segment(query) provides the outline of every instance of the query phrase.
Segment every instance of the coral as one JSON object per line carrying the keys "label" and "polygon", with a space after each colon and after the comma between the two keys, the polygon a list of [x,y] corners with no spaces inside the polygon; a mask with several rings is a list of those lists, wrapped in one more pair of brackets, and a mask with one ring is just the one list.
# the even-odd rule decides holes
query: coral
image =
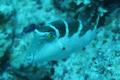
{"label": "coral", "polygon": [[14,11],[12,6],[8,5],[0,5],[0,25],[3,24],[4,24],[10,20],[14,14]]}

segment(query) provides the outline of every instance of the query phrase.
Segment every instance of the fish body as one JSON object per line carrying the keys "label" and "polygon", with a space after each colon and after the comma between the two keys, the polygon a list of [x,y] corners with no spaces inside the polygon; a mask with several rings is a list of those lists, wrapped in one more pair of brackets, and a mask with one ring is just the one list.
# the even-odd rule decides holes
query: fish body
{"label": "fish body", "polygon": [[[72,53],[80,51],[80,49],[84,47],[91,42],[94,38],[96,34],[97,28],[96,28],[99,19],[96,20],[96,25],[91,29],[85,29],[85,31],[81,21],[72,19],[68,19],[70,20],[63,20],[52,22],[44,27],[48,27],[44,29],[42,26],[41,30],[39,30],[36,29],[34,32],[34,37],[32,41],[30,46],[29,46],[28,50],[25,51],[25,55],[26,54],[23,58],[22,64],[27,65],[33,65],[40,64],[44,62],[47,62],[53,60],[57,60],[65,58],[71,55]],[[44,32],[45,33],[46,37],[45,39],[40,39]],[[52,32],[52,36],[51,34]],[[81,34],[82,32],[82,36]]]}

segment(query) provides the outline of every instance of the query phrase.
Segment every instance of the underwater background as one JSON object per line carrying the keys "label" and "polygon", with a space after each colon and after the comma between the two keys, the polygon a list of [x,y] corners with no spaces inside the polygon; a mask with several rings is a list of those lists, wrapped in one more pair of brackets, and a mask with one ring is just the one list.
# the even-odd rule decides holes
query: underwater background
{"label": "underwater background", "polygon": [[[0,80],[120,80],[120,0],[0,0]],[[69,29],[69,34],[73,36],[76,24],[78,28],[80,24],[84,27],[82,30],[80,35],[81,41],[77,41],[73,39],[73,41],[67,42],[63,35],[67,33],[66,27],[70,28]],[[60,40],[67,43],[68,47],[62,47],[63,51],[67,49],[66,53],[63,53],[57,49],[58,48],[53,45],[57,46],[62,45],[54,41],[60,41]],[[84,35],[90,30],[94,28],[94,26],[97,26],[96,33],[95,31],[94,36],[90,36]],[[55,27],[54,30],[60,32],[61,38],[56,39],[57,34],[53,33],[49,27]],[[72,46],[73,52],[66,48],[71,47],[72,43],[76,43],[76,45]],[[63,30],[63,25],[65,25],[66,33]],[[75,47],[80,46],[80,49]],[[97,17],[100,19],[97,21]],[[62,21],[56,21],[60,19]],[[65,40],[61,40],[62,37]],[[54,54],[50,53],[48,52],[53,52]],[[69,37],[72,39],[73,37]],[[90,41],[87,39],[91,39]],[[50,50],[53,49],[53,51]]]}

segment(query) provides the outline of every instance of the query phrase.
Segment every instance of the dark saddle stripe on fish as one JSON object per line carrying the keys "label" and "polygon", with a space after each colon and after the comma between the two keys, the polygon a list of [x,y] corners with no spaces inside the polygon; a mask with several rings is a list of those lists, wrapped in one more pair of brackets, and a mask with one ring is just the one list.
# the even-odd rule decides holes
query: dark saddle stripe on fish
{"label": "dark saddle stripe on fish", "polygon": [[42,32],[53,32],[54,34],[55,30],[49,26],[39,26],[39,31]]}
{"label": "dark saddle stripe on fish", "polygon": [[59,32],[60,35],[59,38],[64,37],[66,33],[66,27],[63,21],[61,20],[56,20],[56,21],[49,23],[56,28]]}
{"label": "dark saddle stripe on fish", "polygon": [[79,32],[79,35],[80,37],[84,35],[89,29],[93,29],[94,27],[90,24],[92,23],[90,23],[86,25],[83,24],[83,28],[82,26],[81,30],[79,30],[80,28],[80,26],[82,23],[81,24],[79,20],[76,20],[72,18],[68,18],[64,20],[58,20],[51,22],[47,25],[40,25],[32,24],[28,27],[25,28],[24,31],[26,33],[34,31],[36,29],[41,32],[46,32],[53,33],[51,34],[57,37],[55,38],[61,38],[67,35],[68,37],[72,37],[75,33]]}
{"label": "dark saddle stripe on fish", "polygon": [[66,27],[65,22],[68,26],[68,29],[69,33],[68,31],[68,37],[70,37],[75,33],[78,31],[79,27],[79,21],[75,20],[71,18],[69,18],[63,21],[64,20],[57,20],[53,22],[51,22],[51,26],[52,25],[58,30],[60,35],[59,38],[63,37],[67,34],[66,30],[67,32],[66,28],[67,30],[67,25]]}
{"label": "dark saddle stripe on fish", "polygon": [[67,20],[66,18],[66,21],[68,25],[69,33],[68,37],[69,37],[73,36],[77,31],[78,33],[79,25],[79,21],[72,18],[68,18]]}

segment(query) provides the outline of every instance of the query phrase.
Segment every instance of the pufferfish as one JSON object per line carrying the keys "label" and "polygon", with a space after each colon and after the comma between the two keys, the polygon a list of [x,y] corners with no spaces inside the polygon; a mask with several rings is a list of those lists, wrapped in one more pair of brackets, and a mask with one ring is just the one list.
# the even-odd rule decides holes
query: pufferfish
{"label": "pufferfish", "polygon": [[72,54],[72,53],[79,52],[81,48],[85,47],[88,44],[94,39],[96,34],[98,22],[99,22],[99,17],[98,17],[95,23],[95,25],[89,28],[83,26],[82,21],[69,18],[70,19],[62,20],[58,20],[51,22],[46,25],[42,26],[37,27],[39,28],[34,28],[34,36],[30,46],[28,46],[28,48],[25,52],[25,56],[23,56],[23,59],[22,64],[27,65],[33,65],[40,64],[44,62],[52,61],[53,60],[57,60],[61,59],[66,58]]}

